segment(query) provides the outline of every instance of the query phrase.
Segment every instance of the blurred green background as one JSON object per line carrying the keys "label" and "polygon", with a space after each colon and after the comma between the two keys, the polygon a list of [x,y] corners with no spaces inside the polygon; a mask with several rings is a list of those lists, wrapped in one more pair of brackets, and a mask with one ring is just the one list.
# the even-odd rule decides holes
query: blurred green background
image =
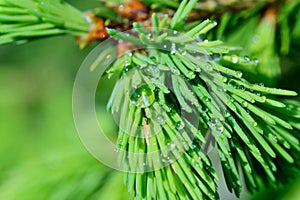
{"label": "blurred green background", "polygon": [[[103,185],[106,179],[115,182],[113,188],[117,183],[122,189],[122,183],[121,179],[114,181],[112,176],[119,176],[119,174],[114,174],[89,155],[81,143],[76,131],[72,114],[72,89],[77,70],[85,57],[92,47],[80,51],[73,38],[63,37],[54,37],[46,39],[39,40],[20,46],[12,45],[0,47],[0,128],[1,132],[0,147],[0,199],[63,199],[68,196],[68,199],[83,199],[100,191],[108,185]],[[97,199],[106,199],[100,195],[105,195],[103,191],[97,195]]]}
{"label": "blurred green background", "polygon": [[[121,174],[103,166],[89,154],[81,143],[76,131],[72,114],[72,90],[75,77],[80,65],[93,46],[80,50],[73,37],[61,36],[38,40],[22,45],[9,45],[0,47],[0,158],[0,199],[128,199],[122,181]],[[95,6],[98,2],[89,0],[83,4],[78,1],[69,2],[81,9],[86,10]],[[117,188],[118,192],[110,193]]]}
{"label": "blurred green background", "polygon": [[[0,199],[54,199],[113,199],[130,199],[122,182],[122,175],[102,165],[89,154],[81,143],[76,131],[72,114],[72,92],[74,79],[81,63],[94,46],[81,50],[71,37],[60,36],[35,41],[20,46],[14,45],[0,46],[0,174]],[[267,199],[271,197],[276,200],[274,193],[278,199],[296,200],[300,198],[300,180],[295,182],[279,191],[271,191],[267,190],[255,195],[253,199]],[[299,76],[300,65],[286,57],[284,63],[293,63],[291,68],[284,68],[284,73],[280,85],[286,88],[290,88],[299,91]],[[86,1],[82,4],[78,0],[70,2],[75,6],[83,10],[92,8],[98,3],[92,0]],[[222,199],[233,199],[234,197],[227,192],[225,186],[221,183],[220,190]],[[106,102],[98,95],[99,101],[98,110],[103,110]],[[112,122],[104,122],[108,126],[102,128],[114,131]],[[107,119],[104,112],[97,112],[102,120]],[[245,194],[241,199],[249,199],[249,195]],[[299,51],[293,51],[292,54],[299,54]],[[107,89],[104,93],[108,94],[110,90]]]}

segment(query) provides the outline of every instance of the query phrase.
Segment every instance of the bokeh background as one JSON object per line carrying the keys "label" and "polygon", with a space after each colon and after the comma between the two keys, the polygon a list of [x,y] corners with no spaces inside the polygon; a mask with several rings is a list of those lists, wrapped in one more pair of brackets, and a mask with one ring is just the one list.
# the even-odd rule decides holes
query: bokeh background
{"label": "bokeh background", "polygon": [[[72,37],[59,36],[50,38],[37,40],[27,44],[0,46],[0,175],[0,199],[10,200],[29,199],[50,199],[54,200],[67,199],[98,199],[103,200],[110,199],[115,200],[128,199],[126,188],[122,185],[122,174],[104,166],[88,153],[81,142],[77,134],[72,115],[72,91],[76,73],[84,59],[95,45],[80,50]],[[283,73],[278,84],[283,87],[300,91],[300,66],[298,61],[291,59],[300,56],[300,49],[293,49],[290,55],[283,58],[282,69]],[[241,199],[278,199],[295,200],[300,199],[300,179],[277,191],[267,189],[250,197],[248,193],[244,192]],[[106,126],[102,127],[112,134],[117,133],[112,120],[103,111],[105,107],[105,99],[101,99],[101,95],[106,96],[110,91],[110,87],[105,87],[97,96],[98,117]],[[69,1],[75,6],[83,10],[92,8],[98,3],[92,0],[80,1]],[[221,199],[234,199],[234,196],[227,192],[223,181],[220,185]],[[106,81],[105,83],[109,86],[112,84]]]}

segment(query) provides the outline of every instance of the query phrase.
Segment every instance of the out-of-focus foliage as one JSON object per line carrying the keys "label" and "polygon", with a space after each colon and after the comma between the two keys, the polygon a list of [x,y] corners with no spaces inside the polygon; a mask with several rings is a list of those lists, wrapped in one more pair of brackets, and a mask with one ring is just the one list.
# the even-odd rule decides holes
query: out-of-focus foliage
{"label": "out-of-focus foliage", "polygon": [[[223,40],[230,44],[244,47],[242,53],[247,57],[257,58],[259,61],[258,65],[256,69],[249,69],[250,78],[254,81],[263,82],[268,85],[277,85],[277,79],[281,74],[281,66],[282,58],[293,53],[295,47],[299,49],[300,33],[300,27],[299,29],[300,19],[299,15],[300,11],[300,2],[296,0],[292,1],[277,1],[272,4],[262,1],[259,3],[253,4],[253,6],[240,12],[232,11],[216,17],[220,24],[215,37]],[[284,64],[282,67],[286,67]]]}
{"label": "out-of-focus foliage", "polygon": [[[1,137],[0,144],[0,199],[108,199],[108,195],[113,199],[128,199],[127,193],[119,173],[102,165],[86,152],[77,135],[72,116],[72,88],[77,69],[84,58],[91,48],[81,51],[71,38],[63,37],[56,37],[38,41],[21,46],[6,46],[0,48],[0,122]],[[111,121],[107,121],[102,124],[107,124],[106,130],[110,130]],[[108,119],[99,113],[99,119],[104,120]],[[117,193],[110,193],[117,188]]]}

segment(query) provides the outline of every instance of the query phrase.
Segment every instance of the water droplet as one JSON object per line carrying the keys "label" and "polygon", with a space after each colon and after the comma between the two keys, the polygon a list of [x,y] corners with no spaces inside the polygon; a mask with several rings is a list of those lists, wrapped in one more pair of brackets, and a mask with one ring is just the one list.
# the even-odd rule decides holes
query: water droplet
{"label": "water droplet", "polygon": [[130,71],[133,67],[132,65],[125,65],[124,68],[125,73],[126,72]]}
{"label": "water droplet", "polygon": [[185,126],[186,125],[182,122],[177,122],[176,127],[177,130],[182,130]]}
{"label": "water droplet", "polygon": [[155,56],[151,56],[150,59],[154,62],[156,63],[158,61],[156,57]]}
{"label": "water droplet", "polygon": [[213,117],[210,121],[212,126],[216,126],[218,122],[218,120],[214,118]]}
{"label": "water droplet", "polygon": [[253,61],[256,65],[260,62],[259,61],[257,58],[254,58]]}
{"label": "water droplet", "polygon": [[290,144],[286,141],[283,141],[283,146],[288,149],[290,148]]}
{"label": "water droplet", "polygon": [[217,128],[217,132],[220,133],[222,133],[224,131],[224,127],[221,123]]}
{"label": "water droplet", "polygon": [[264,87],[265,86],[264,83],[260,83],[259,86]]}
{"label": "water droplet", "polygon": [[174,43],[172,43],[171,46],[171,48],[176,48],[176,44]]}
{"label": "water droplet", "polygon": [[228,78],[227,77],[223,77],[222,80],[225,84],[228,80]]}
{"label": "water droplet", "polygon": [[196,75],[195,76],[194,72],[190,71],[189,73],[188,71],[188,76],[192,79],[194,79]]}
{"label": "water droplet", "polygon": [[262,98],[262,99],[264,103],[267,99],[267,97],[265,96],[260,97]]}
{"label": "water droplet", "polygon": [[272,140],[275,142],[277,142],[277,136],[276,135],[272,135]]}
{"label": "water droplet", "polygon": [[232,87],[234,88],[238,87],[237,86],[235,81],[231,79],[232,80],[229,80],[227,84]]}
{"label": "water droplet", "polygon": [[148,85],[143,85],[137,88],[136,88],[131,96],[131,101],[137,106],[143,108],[149,107],[154,102],[155,98],[154,92],[150,88]]}
{"label": "water droplet", "polygon": [[240,90],[245,91],[245,89],[244,85],[240,85],[239,88]]}
{"label": "water droplet", "polygon": [[167,46],[166,44],[162,46],[164,47],[162,48],[165,48],[166,50]]}
{"label": "water droplet", "polygon": [[207,43],[208,43],[208,40],[206,39],[202,42]]}
{"label": "water droplet", "polygon": [[258,154],[258,155],[262,155],[261,154],[258,148],[256,147],[254,147],[254,152]]}
{"label": "water droplet", "polygon": [[165,123],[165,121],[163,117],[162,116],[158,116],[157,118],[157,122],[161,125],[164,125]]}
{"label": "water droplet", "polygon": [[177,35],[178,32],[175,30],[173,32],[174,35]]}
{"label": "water droplet", "polygon": [[244,56],[244,60],[247,62],[250,62],[250,57],[248,56]]}
{"label": "water droplet", "polygon": [[188,144],[186,142],[182,143],[184,148],[184,149],[188,150],[189,148]]}
{"label": "water droplet", "polygon": [[253,125],[255,127],[257,127],[258,123],[257,122],[253,122],[252,126]]}
{"label": "water droplet", "polygon": [[106,57],[107,60],[111,58],[111,54],[107,54]]}
{"label": "water droplet", "polygon": [[198,42],[202,42],[203,41],[201,37],[198,35],[196,37],[196,41]]}
{"label": "water droplet", "polygon": [[117,153],[120,151],[118,150],[120,149],[116,148],[113,150]]}
{"label": "water droplet", "polygon": [[217,90],[221,92],[223,92],[223,88],[218,87]]}
{"label": "water droplet", "polygon": [[221,60],[221,55],[219,54],[213,54],[213,56],[212,56],[214,61],[216,61],[216,62]]}
{"label": "water droplet", "polygon": [[197,162],[195,161],[197,160],[193,159],[191,160],[192,164],[195,164]]}
{"label": "water droplet", "polygon": [[233,55],[231,59],[232,59],[232,63],[236,64],[236,62],[237,64],[239,60],[238,56],[234,55]]}
{"label": "water droplet", "polygon": [[237,76],[240,78],[242,78],[243,74],[242,72],[237,72]]}
{"label": "water droplet", "polygon": [[262,119],[267,120],[267,117],[265,116],[262,117],[264,118]]}
{"label": "water droplet", "polygon": [[180,74],[178,70],[174,68],[173,69],[172,67],[171,72],[177,75],[179,75]]}
{"label": "water droplet", "polygon": [[203,99],[203,101],[208,102],[212,101],[209,99],[211,98],[209,98],[206,96],[204,96]]}
{"label": "water droplet", "polygon": [[132,52],[127,52],[127,54],[126,55],[130,57],[132,57],[133,53],[132,55]]}
{"label": "water droplet", "polygon": [[225,118],[227,118],[231,116],[231,114],[229,110],[226,110],[225,113]]}
{"label": "water droplet", "polygon": [[170,146],[170,151],[173,151],[175,148],[176,146],[173,142]]}
{"label": "water droplet", "polygon": [[243,104],[244,107],[247,107],[248,106],[248,102],[244,101]]}
{"label": "water droplet", "polygon": [[184,56],[188,53],[185,51],[183,51],[182,54]]}
{"label": "water droplet", "polygon": [[173,43],[171,45],[171,54],[175,54],[176,52],[176,45],[177,44]]}
{"label": "water droplet", "polygon": [[159,69],[156,66],[152,65],[148,65],[148,66],[143,68],[142,70],[143,74],[149,77],[150,78],[158,79],[159,78],[161,74]]}
{"label": "water droplet", "polygon": [[212,71],[213,69],[213,64],[211,62],[207,62],[205,65],[205,66],[208,71]]}
{"label": "water droplet", "polygon": [[203,107],[205,108],[202,108],[202,112],[207,113],[209,111],[207,107]]}

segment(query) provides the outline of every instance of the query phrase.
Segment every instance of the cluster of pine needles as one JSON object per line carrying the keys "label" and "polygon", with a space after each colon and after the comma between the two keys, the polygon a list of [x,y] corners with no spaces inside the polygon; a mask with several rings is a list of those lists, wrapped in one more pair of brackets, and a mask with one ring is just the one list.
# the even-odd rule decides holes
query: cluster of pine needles
{"label": "cluster of pine needles", "polygon": [[[119,113],[117,147],[120,165],[124,167],[124,180],[130,194],[138,199],[218,199],[217,183],[219,177],[208,155],[211,146],[216,147],[227,185],[229,190],[239,196],[244,184],[249,191],[254,192],[265,186],[275,186],[297,176],[299,172],[300,148],[300,103],[293,100],[284,100],[283,97],[295,97],[298,93],[287,90],[267,87],[260,83],[255,83],[245,78],[243,69],[255,69],[261,61],[247,56],[239,56],[239,48],[229,46],[218,40],[211,40],[210,32],[218,24],[212,20],[198,20],[188,23],[187,19],[191,13],[200,10],[198,0],[168,1],[143,1],[153,9],[172,8],[177,10],[170,16],[159,17],[155,12],[151,16],[152,27],[145,27],[140,23],[134,22],[132,31],[125,33],[112,27],[105,30],[115,40],[129,43],[137,48],[119,57],[106,72],[110,76],[119,76],[107,106],[113,114]],[[0,44],[7,44],[16,41],[20,43],[36,38],[64,34],[68,34],[82,38],[88,34],[93,23],[84,13],[59,0],[48,1],[44,0],[0,0]],[[108,57],[111,49],[103,50],[102,58]],[[228,15],[227,22],[232,18]],[[118,16],[114,15],[115,19],[119,20]],[[115,4],[122,3],[116,0]],[[294,3],[294,8],[299,4]]]}
{"label": "cluster of pine needles", "polygon": [[[159,21],[156,14],[152,14],[152,23],[153,29],[149,30],[136,23],[134,25],[136,34],[128,34],[109,29],[108,33],[113,37],[138,45],[146,47],[146,52],[130,52],[118,59],[107,73],[111,75],[120,72],[120,77],[115,86],[108,107],[114,113],[120,112],[119,131],[117,145],[120,156],[120,162],[129,173],[125,174],[125,182],[128,186],[128,191],[139,199],[216,199],[218,195],[216,183],[218,177],[203,147],[208,142],[207,138],[210,134],[215,140],[226,181],[228,188],[238,196],[242,190],[241,170],[245,179],[245,183],[248,189],[253,192],[265,185],[277,186],[279,180],[285,181],[297,174],[299,161],[299,125],[300,111],[297,102],[290,100],[281,100],[280,96],[297,96],[295,92],[286,90],[266,87],[262,84],[254,84],[243,78],[243,73],[234,69],[235,65],[253,67],[259,62],[255,59],[252,60],[248,57],[240,57],[234,54],[235,48],[231,48],[218,41],[211,41],[204,39],[206,33],[216,25],[214,21],[206,20],[196,25],[187,32],[176,32],[197,1],[183,1],[168,27],[165,20]],[[197,123],[193,124],[188,120],[190,115],[197,115]],[[157,170],[152,171],[148,168]]]}

